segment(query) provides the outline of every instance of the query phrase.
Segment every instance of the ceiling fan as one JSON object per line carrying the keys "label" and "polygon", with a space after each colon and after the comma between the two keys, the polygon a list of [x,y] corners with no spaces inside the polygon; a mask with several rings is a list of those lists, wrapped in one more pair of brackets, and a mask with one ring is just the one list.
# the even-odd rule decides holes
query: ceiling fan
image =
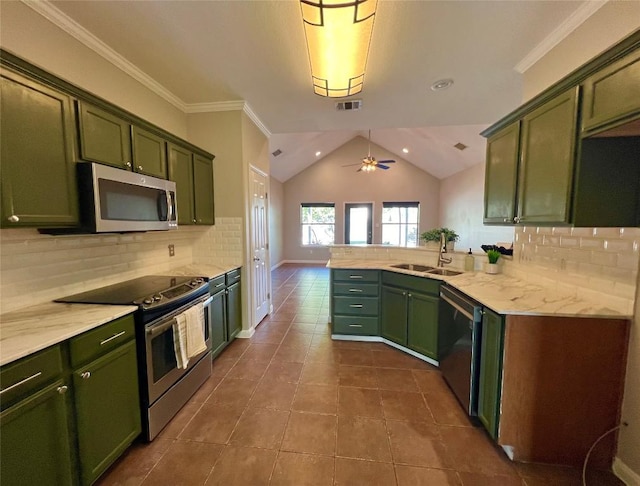
{"label": "ceiling fan", "polygon": [[359,165],[362,166],[356,171],[371,172],[380,169],[386,170],[390,168],[387,164],[395,163],[395,160],[377,160],[371,156],[371,130],[368,131],[369,136],[368,141],[369,142],[368,149],[368,154],[360,163],[344,165],[343,167],[347,167]]}

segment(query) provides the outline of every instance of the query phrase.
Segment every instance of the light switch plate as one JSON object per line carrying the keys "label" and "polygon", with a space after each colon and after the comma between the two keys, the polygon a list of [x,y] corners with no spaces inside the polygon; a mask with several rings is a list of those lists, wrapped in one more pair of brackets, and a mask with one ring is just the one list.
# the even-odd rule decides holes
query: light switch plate
{"label": "light switch plate", "polygon": [[169,252],[169,256],[171,257],[175,256],[175,248],[174,244],[169,244],[168,246]]}

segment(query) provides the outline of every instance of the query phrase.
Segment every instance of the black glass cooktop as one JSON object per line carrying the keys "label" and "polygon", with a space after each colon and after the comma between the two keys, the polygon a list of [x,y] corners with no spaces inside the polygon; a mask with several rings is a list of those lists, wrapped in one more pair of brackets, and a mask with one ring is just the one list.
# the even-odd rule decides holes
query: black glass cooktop
{"label": "black glass cooktop", "polygon": [[75,303],[109,304],[114,305],[141,305],[148,298],[153,299],[154,295],[158,296],[162,295],[163,299],[173,299],[191,291],[205,283],[201,277],[187,276],[176,277],[168,276],[145,276],[139,278],[81,293],[57,299],[56,302]]}

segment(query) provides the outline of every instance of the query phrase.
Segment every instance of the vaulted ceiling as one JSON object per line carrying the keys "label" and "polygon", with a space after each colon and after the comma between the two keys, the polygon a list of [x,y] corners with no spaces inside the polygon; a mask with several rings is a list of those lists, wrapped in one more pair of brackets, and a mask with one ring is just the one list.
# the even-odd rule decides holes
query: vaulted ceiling
{"label": "vaulted ceiling", "polygon": [[[401,1],[379,0],[363,92],[354,98],[364,101],[361,111],[337,112],[334,101],[313,94],[299,2],[295,0],[269,1],[105,1],[55,1],[49,2],[67,22],[80,26],[165,89],[165,98],[188,111],[222,108],[226,102],[245,101],[270,135],[271,150],[281,149],[282,155],[271,158],[272,175],[283,182],[357,135],[364,136],[372,128],[372,141],[441,179],[484,160],[484,139],[477,133],[519,105],[522,101],[521,72],[604,2],[519,0],[511,1]],[[453,78],[454,86],[442,91],[432,91],[429,86],[441,78]],[[462,152],[452,146],[460,141],[469,147]]]}

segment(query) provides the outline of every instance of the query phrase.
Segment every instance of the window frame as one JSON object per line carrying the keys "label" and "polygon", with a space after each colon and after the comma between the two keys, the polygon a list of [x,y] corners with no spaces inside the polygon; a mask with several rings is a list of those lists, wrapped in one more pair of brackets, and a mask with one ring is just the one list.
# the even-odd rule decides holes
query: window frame
{"label": "window frame", "polygon": [[[300,210],[299,214],[300,220],[300,244],[302,248],[313,247],[326,247],[335,244],[336,230],[336,220],[335,203],[322,202],[324,203],[300,203]],[[305,226],[313,227],[314,226],[322,226],[333,225],[333,241],[330,243],[309,243],[305,244],[304,241]],[[305,222],[303,216],[303,208],[333,208],[333,221],[329,223],[328,222],[314,223]]]}
{"label": "window frame", "polygon": [[[404,248],[417,248],[419,245],[419,236],[420,232],[419,228],[420,222],[420,201],[388,201],[382,203],[381,222],[381,244],[387,246],[396,246]],[[384,218],[385,209],[389,208],[401,208],[408,209],[413,208],[417,209],[417,214],[415,223],[412,222],[398,223],[385,223]],[[398,228],[398,233],[399,241],[402,241],[402,227],[405,227],[404,233],[405,245],[386,243],[384,242],[385,228],[391,227],[394,226]],[[415,246],[409,246],[406,244],[407,240],[409,226],[413,226],[415,224],[416,230],[416,239]]]}

